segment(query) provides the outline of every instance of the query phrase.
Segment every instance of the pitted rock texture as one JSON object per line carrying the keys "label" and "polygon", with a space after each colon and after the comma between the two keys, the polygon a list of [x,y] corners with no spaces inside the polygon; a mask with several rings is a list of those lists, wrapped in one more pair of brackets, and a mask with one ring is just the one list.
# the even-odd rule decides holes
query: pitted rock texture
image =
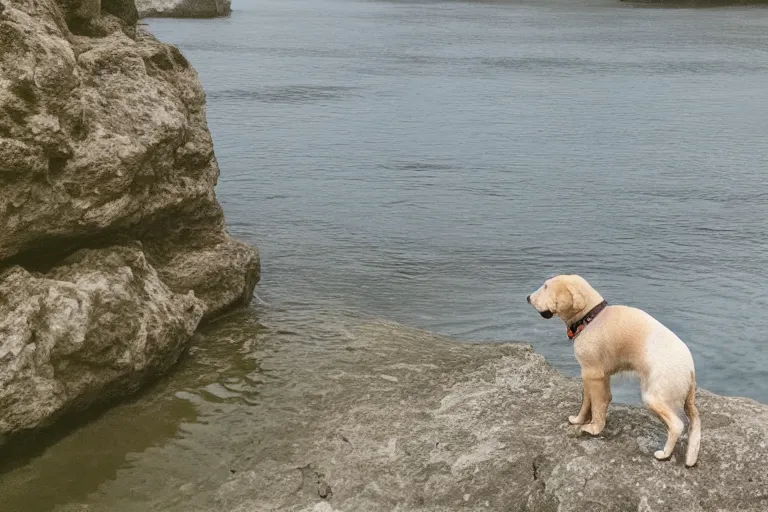
{"label": "pitted rock texture", "polygon": [[204,304],[192,294],[174,294],[159,278],[138,245],[128,247],[120,246],[103,249],[78,251],[44,274],[29,272],[18,266],[11,267],[0,274],[0,289],[3,293],[0,303],[0,435],[37,428],[49,424],[62,414],[136,390],[148,379],[160,374],[174,364],[194,333],[204,311]]}
{"label": "pitted rock texture", "polygon": [[[110,267],[115,248],[127,245],[139,252],[143,272],[175,295],[197,294],[191,332],[198,322],[249,302],[259,277],[259,260],[256,250],[229,237],[214,190],[220,173],[205,115],[205,95],[196,73],[177,48],[162,43],[135,25],[139,15],[133,0],[2,0],[0,11],[0,253],[0,271],[8,270],[0,285],[0,307],[8,307],[11,296],[17,309],[25,301],[19,282],[30,281],[28,301],[34,301],[47,279],[56,280],[64,261],[77,250],[101,248],[86,259],[106,282],[122,279],[121,269]],[[128,370],[113,374],[116,381],[131,381],[127,386],[112,385],[104,374],[81,388],[57,381],[59,373],[34,375],[52,365],[28,367],[23,382],[42,382],[37,403],[15,403],[23,395],[5,394],[0,419],[11,413],[13,419],[0,420],[0,434],[47,424],[64,411],[100,400],[98,389],[131,393],[150,371],[134,364],[135,379]],[[65,322],[70,302],[46,302],[45,314],[64,323],[39,321],[32,333],[19,339],[0,338],[0,354],[26,353],[17,343],[30,344],[29,350],[39,350],[36,340],[48,339],[57,354],[56,344],[77,336],[86,326]],[[178,358],[178,349],[165,350],[161,334],[166,333],[175,348],[186,345],[177,324],[177,314],[157,317],[156,335],[146,343],[158,345],[146,368],[166,368]],[[171,299],[161,294],[150,298],[129,295],[120,302],[128,317],[146,310],[163,310]],[[92,340],[99,336],[98,329],[103,327],[105,340],[120,341],[109,336],[115,324],[88,323]],[[108,365],[110,356],[99,353],[87,356]],[[45,404],[41,402],[44,388],[54,393]],[[16,362],[0,360],[0,373]],[[88,365],[81,368],[87,381]],[[76,278],[68,281],[77,289]]]}

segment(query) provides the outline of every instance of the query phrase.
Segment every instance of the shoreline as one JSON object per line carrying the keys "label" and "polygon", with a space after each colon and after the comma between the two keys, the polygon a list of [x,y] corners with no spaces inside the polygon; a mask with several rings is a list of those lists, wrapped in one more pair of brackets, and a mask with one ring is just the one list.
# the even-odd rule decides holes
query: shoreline
{"label": "shoreline", "polygon": [[[689,470],[682,465],[686,437],[678,444],[672,461],[657,462],[651,453],[664,442],[664,426],[642,407],[611,404],[605,433],[595,438],[580,434],[565,420],[580,404],[580,380],[562,375],[528,345],[467,343],[389,322],[334,313],[248,311],[234,312],[203,330],[190,353],[170,375],[127,403],[117,405],[59,442],[74,446],[84,439],[101,439],[100,432],[140,428],[144,421],[161,424],[178,421],[166,411],[184,405],[183,424],[190,425],[164,440],[150,440],[152,449],[127,449],[136,455],[111,478],[105,467],[99,470],[107,479],[64,510],[262,511],[267,510],[384,511],[399,505],[409,510],[506,509],[548,510],[552,507],[587,512],[597,499],[608,510],[625,510],[628,503],[639,510],[663,511],[698,504],[693,510],[759,510],[768,477],[762,469],[768,462],[768,451],[759,447],[768,441],[768,406],[743,398],[722,397],[701,389],[696,393],[704,427],[700,464]],[[238,382],[246,373],[256,379],[247,391],[203,397],[219,383]],[[0,475],[0,482],[12,482],[23,473],[44,471],[45,460],[33,460],[31,466]],[[148,483],[145,477],[162,467],[185,468]],[[58,445],[51,447],[46,459],[74,456]],[[299,330],[285,321],[302,315]],[[29,498],[9,495],[12,504]],[[125,492],[139,487],[140,496]]]}

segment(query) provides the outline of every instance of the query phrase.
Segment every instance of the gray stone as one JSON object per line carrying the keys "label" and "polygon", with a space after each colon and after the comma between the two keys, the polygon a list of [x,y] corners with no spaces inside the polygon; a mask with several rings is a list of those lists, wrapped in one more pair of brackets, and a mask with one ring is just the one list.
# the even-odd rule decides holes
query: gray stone
{"label": "gray stone", "polygon": [[173,293],[159,278],[138,245],[78,251],[45,274],[31,273],[17,266],[4,270],[0,278],[0,436],[46,426],[62,414],[135,391],[149,379],[160,374],[174,364],[192,336],[204,312],[204,304],[191,293],[184,295]]}
{"label": "gray stone", "polygon": [[213,188],[219,173],[205,121],[204,94],[195,74],[181,54],[144,33],[135,42],[119,31],[101,39],[80,38],[77,55],[63,34],[57,37],[45,33],[43,23],[29,23],[39,31],[21,37],[28,44],[43,47],[47,52],[4,52],[0,57],[9,85],[0,83],[0,106],[7,114],[0,122],[2,138],[0,165],[0,225],[4,225],[0,246],[0,261],[26,251],[36,251],[61,239],[77,241],[100,235],[109,230],[125,230],[169,216],[190,203],[213,208],[215,203]]}
{"label": "gray stone", "polygon": [[68,18],[86,20],[97,18],[100,14],[101,8],[101,4],[100,0],[57,0],[61,6],[65,14]]}
{"label": "gray stone", "polygon": [[190,18],[211,18],[231,15],[231,0],[136,0],[136,4],[139,14],[142,18],[149,17],[167,17]]}
{"label": "gray stone", "polygon": [[175,252],[165,264],[158,266],[158,271],[163,281],[173,289],[182,292],[192,289],[196,296],[203,300],[206,305],[206,319],[220,315],[234,306],[247,306],[252,300],[254,288],[260,276],[259,259],[255,257],[253,248],[236,240],[228,238],[218,244],[195,250]]}
{"label": "gray stone", "polygon": [[[655,461],[653,451],[664,444],[665,431],[661,423],[643,408],[612,404],[604,433],[594,439],[568,424],[566,417],[579,408],[580,381],[559,374],[528,346],[516,344],[465,344],[390,324],[376,322],[347,327],[332,341],[325,335],[322,347],[309,349],[305,341],[282,339],[259,346],[262,364],[281,369],[279,390],[265,386],[262,392],[278,398],[266,403],[252,425],[254,437],[232,451],[243,455],[234,464],[240,470],[221,486],[215,498],[198,511],[400,511],[513,510],[577,512],[765,511],[768,502],[768,407],[748,399],[721,397],[700,389],[696,395],[703,422],[703,437],[699,463],[695,468],[684,468],[685,437],[670,462]],[[312,350],[311,362],[301,353]]]}

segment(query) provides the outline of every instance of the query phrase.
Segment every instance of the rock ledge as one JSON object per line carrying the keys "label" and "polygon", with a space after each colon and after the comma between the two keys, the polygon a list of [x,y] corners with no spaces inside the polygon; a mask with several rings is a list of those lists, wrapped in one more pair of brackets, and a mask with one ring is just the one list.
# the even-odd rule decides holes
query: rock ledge
{"label": "rock ledge", "polygon": [[664,443],[666,433],[660,422],[643,408],[612,404],[604,434],[595,438],[580,433],[565,419],[579,407],[580,381],[562,376],[528,346],[516,344],[464,344],[393,324],[373,322],[357,326],[347,325],[337,341],[294,364],[287,360],[290,348],[284,339],[280,347],[261,347],[262,365],[282,369],[288,377],[280,392],[281,402],[263,406],[254,433],[255,448],[244,448],[242,460],[236,462],[237,474],[224,483],[207,509],[234,512],[290,511],[301,512],[508,510],[560,512],[765,511],[768,502],[768,407],[748,399],[721,397],[700,389],[696,395],[703,422],[703,442],[698,466],[684,468],[685,437],[670,462],[657,462],[651,454]]}

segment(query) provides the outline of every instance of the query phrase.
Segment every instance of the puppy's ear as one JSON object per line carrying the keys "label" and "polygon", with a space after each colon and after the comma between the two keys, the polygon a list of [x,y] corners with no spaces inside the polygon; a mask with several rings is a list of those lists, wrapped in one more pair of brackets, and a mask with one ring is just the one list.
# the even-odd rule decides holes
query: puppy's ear
{"label": "puppy's ear", "polygon": [[577,286],[569,285],[567,288],[572,297],[572,305],[573,311],[579,311],[583,310],[586,306],[586,302],[584,297],[581,293]]}

